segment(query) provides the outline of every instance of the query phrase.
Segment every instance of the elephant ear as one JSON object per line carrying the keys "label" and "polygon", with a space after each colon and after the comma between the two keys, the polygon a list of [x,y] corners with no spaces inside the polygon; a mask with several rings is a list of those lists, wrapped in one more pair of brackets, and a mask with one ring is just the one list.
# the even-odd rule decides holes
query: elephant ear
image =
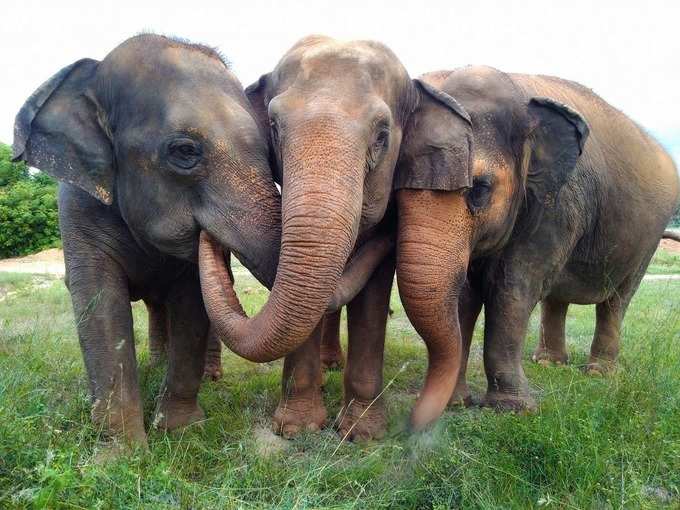
{"label": "elephant ear", "polygon": [[[538,206],[552,206],[556,201],[559,191],[572,174],[578,159],[582,152],[589,134],[589,126],[579,113],[567,106],[548,98],[534,96],[528,104],[530,130],[524,150],[524,162],[528,161],[527,178],[527,186]],[[530,150],[530,158],[526,156]]]}
{"label": "elephant ear", "polygon": [[274,154],[271,137],[268,110],[268,105],[269,99],[267,96],[267,88],[270,81],[271,73],[265,73],[258,80],[250,85],[245,89],[245,93],[255,113],[255,119],[260,131],[267,141],[270,157],[270,165],[273,171],[275,181],[280,184],[282,183],[282,175]]}
{"label": "elephant ear", "polygon": [[395,171],[394,188],[399,189],[407,188],[451,191],[471,186],[473,143],[471,120],[465,109],[449,95],[416,78],[414,82],[418,99],[417,106],[409,116],[404,130],[398,163]]}
{"label": "elephant ear", "polygon": [[14,128],[13,159],[26,161],[29,165],[40,169],[59,180],[75,185],[86,191],[108,206],[112,203],[114,176],[114,161],[112,147],[109,139],[101,128],[96,105],[87,95],[88,86],[95,74],[99,62],[91,59],[82,59],[62,69],[44,83],[30,96],[17,114]]}

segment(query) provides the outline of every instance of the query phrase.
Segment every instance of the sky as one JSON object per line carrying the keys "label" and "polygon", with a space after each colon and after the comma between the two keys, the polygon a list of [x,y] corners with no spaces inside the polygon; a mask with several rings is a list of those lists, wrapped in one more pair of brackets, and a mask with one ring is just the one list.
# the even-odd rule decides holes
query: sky
{"label": "sky", "polygon": [[129,36],[144,31],[175,35],[217,47],[227,56],[244,87],[272,69],[285,51],[304,35],[323,34],[342,39],[377,39],[388,45],[398,55],[412,76],[439,69],[451,69],[470,64],[486,64],[504,71],[555,75],[582,83],[640,123],[669,149],[680,167],[680,0],[593,1],[441,0],[400,1],[368,0],[308,1],[226,0],[201,2],[122,0],[116,2],[5,0],[0,8],[2,19],[0,26],[0,141],[11,144],[14,117],[26,98],[46,79],[71,62],[84,57],[100,59]]}

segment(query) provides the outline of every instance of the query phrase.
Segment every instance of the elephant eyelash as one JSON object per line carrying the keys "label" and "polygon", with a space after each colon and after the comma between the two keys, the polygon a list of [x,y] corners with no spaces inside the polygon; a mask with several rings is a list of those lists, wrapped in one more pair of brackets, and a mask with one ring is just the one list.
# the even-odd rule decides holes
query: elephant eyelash
{"label": "elephant eyelash", "polygon": [[389,140],[390,134],[389,127],[385,125],[378,128],[376,137],[373,143],[369,147],[367,153],[367,163],[366,172],[368,172],[377,166],[385,149],[389,146]]}

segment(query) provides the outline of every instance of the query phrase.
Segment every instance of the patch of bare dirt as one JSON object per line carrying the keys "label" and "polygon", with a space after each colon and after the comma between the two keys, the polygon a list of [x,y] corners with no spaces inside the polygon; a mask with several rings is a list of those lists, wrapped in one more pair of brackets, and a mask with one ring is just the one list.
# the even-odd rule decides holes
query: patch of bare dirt
{"label": "patch of bare dirt", "polygon": [[680,242],[675,241],[670,239],[662,239],[659,244],[659,248],[667,251],[673,253],[680,253]]}
{"label": "patch of bare dirt", "polygon": [[0,271],[5,272],[29,273],[38,274],[47,274],[55,276],[63,276],[65,272],[63,250],[59,249],[49,249],[38,253],[26,256],[0,260]]}
{"label": "patch of bare dirt", "polygon": [[272,432],[269,428],[263,426],[259,426],[254,429],[253,434],[258,454],[262,457],[270,457],[286,450],[289,446],[289,442]]}

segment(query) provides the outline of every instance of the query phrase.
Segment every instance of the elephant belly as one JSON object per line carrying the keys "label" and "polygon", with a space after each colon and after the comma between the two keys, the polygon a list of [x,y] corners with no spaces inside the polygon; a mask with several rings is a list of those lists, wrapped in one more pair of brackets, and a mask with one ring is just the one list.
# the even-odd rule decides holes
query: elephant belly
{"label": "elephant belly", "polygon": [[571,263],[561,271],[548,290],[546,295],[561,302],[586,305],[600,303],[611,297],[624,282],[634,275],[636,271],[631,268],[627,271],[600,267],[590,265]]}

